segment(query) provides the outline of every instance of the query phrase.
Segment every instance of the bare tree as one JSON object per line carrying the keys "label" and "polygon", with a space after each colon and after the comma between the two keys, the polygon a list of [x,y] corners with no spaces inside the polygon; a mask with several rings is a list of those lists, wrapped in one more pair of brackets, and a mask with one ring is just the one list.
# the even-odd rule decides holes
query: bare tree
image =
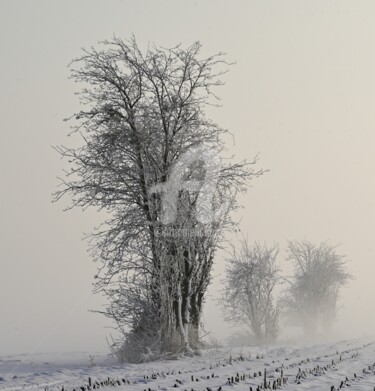
{"label": "bare tree", "polygon": [[292,261],[294,265],[294,274],[284,295],[283,300],[287,314],[291,322],[303,327],[307,335],[314,336],[320,328],[327,329],[331,326],[337,312],[339,295],[341,290],[349,281],[352,277],[346,270],[346,266],[344,256],[337,254],[336,248],[325,242],[317,244],[307,241],[291,241],[288,245],[288,260]]}
{"label": "bare tree", "polygon": [[269,247],[256,243],[251,247],[246,240],[243,240],[239,251],[233,250],[226,272],[225,288],[222,300],[222,304],[225,315],[225,319],[236,324],[240,323],[245,324],[255,337],[259,343],[275,342],[280,330],[279,323],[280,310],[274,299],[274,290],[279,280],[276,260],[278,253],[278,248],[276,245]]}
{"label": "bare tree", "polygon": [[[86,108],[73,116],[77,121],[74,131],[82,137],[82,145],[77,148],[57,147],[58,152],[69,160],[70,170],[62,181],[62,189],[55,194],[56,201],[69,192],[72,198],[72,206],[85,208],[91,206],[108,212],[109,217],[105,224],[91,236],[91,248],[94,258],[100,265],[96,281],[96,290],[106,293],[110,303],[104,314],[114,320],[130,344],[134,341],[144,341],[143,349],[165,352],[178,349],[170,344],[177,339],[177,347],[187,351],[199,343],[197,333],[214,255],[219,242],[223,239],[223,232],[233,226],[229,213],[236,208],[235,194],[246,190],[248,180],[262,174],[262,170],[254,171],[252,162],[228,163],[220,168],[214,194],[209,204],[217,209],[226,200],[228,204],[227,211],[214,223],[205,225],[205,233],[200,235],[202,224],[195,214],[204,185],[195,189],[178,188],[178,208],[175,219],[166,225],[163,221],[163,193],[153,191],[158,185],[168,183],[173,168],[187,152],[200,146],[220,152],[223,146],[220,137],[225,131],[204,116],[205,106],[215,101],[214,88],[221,85],[220,77],[224,72],[226,63],[221,53],[199,60],[200,43],[195,43],[186,50],[179,46],[169,49],[151,47],[143,55],[134,38],[128,41],[115,38],[103,43],[100,49],[85,50],[82,56],[72,62],[72,79],[85,85],[79,96]],[[199,161],[184,171],[184,181],[191,177],[199,182],[208,170],[204,161]],[[171,229],[171,236],[164,231],[166,227]],[[180,235],[187,230],[188,235]]]}

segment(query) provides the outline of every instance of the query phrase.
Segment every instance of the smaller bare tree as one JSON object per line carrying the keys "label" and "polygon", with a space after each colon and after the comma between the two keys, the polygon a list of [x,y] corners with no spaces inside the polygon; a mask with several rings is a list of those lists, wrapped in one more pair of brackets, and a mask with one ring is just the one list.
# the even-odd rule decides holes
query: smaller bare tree
{"label": "smaller bare tree", "polygon": [[229,260],[229,265],[226,270],[225,287],[221,302],[226,320],[236,324],[242,324],[248,327],[256,339],[258,343],[266,343],[275,341],[280,331],[279,323],[280,309],[274,299],[274,290],[279,281],[276,259],[278,254],[278,246],[276,245],[270,247],[256,243],[251,247],[245,239],[241,244],[239,252],[234,249]]}
{"label": "smaller bare tree", "polygon": [[296,325],[302,326],[307,336],[314,336],[320,328],[327,330],[330,328],[337,312],[339,293],[352,277],[346,270],[345,257],[336,253],[336,248],[325,242],[316,245],[308,241],[291,241],[288,245],[288,259],[294,263],[294,274],[284,295],[283,300],[289,320]]}

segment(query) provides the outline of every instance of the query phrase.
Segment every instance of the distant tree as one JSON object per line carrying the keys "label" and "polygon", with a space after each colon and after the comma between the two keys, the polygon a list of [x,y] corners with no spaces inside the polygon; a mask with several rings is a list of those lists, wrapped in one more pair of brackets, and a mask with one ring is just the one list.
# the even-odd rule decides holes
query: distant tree
{"label": "distant tree", "polygon": [[350,280],[351,276],[347,271],[344,256],[337,254],[336,248],[325,242],[319,244],[315,244],[308,241],[291,241],[288,245],[288,260],[292,261],[294,265],[294,274],[284,295],[282,300],[285,306],[286,313],[293,324],[301,325],[304,329],[306,334],[310,336],[315,335],[320,328],[329,329],[336,316],[340,291]]}
{"label": "distant tree", "polygon": [[276,286],[279,281],[276,259],[279,251],[277,245],[270,247],[256,243],[251,247],[245,239],[242,243],[239,251],[233,250],[226,272],[225,287],[223,297],[221,301],[226,320],[236,324],[245,324],[259,343],[275,342],[280,330],[279,323],[280,309],[274,299],[274,291]]}

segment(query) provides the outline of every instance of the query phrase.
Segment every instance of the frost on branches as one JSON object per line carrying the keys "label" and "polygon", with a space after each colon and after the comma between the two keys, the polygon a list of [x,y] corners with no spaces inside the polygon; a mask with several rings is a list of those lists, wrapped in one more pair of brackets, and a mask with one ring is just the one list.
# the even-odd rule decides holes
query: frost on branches
{"label": "frost on branches", "polygon": [[193,148],[201,147],[219,154],[223,148],[221,136],[226,132],[204,116],[206,104],[216,104],[215,88],[221,85],[220,77],[226,70],[226,63],[222,53],[203,59],[199,58],[200,44],[196,43],[184,50],[180,45],[170,49],[153,47],[142,53],[133,37],[129,42],[115,38],[102,44],[99,48],[87,50],[71,64],[71,78],[82,86],[80,93],[83,109],[70,118],[76,121],[72,131],[81,138],[80,147],[57,147],[58,152],[69,161],[69,169],[60,189],[55,195],[56,201],[68,193],[72,200],[72,207],[94,207],[107,213],[108,217],[104,225],[91,235],[91,249],[93,257],[100,265],[95,284],[96,291],[105,293],[109,305],[103,313],[115,322],[123,337],[114,343],[113,349],[122,360],[135,361],[150,360],[165,354],[188,353],[200,347],[199,330],[203,305],[217,246],[223,239],[223,233],[234,226],[230,213],[237,208],[235,194],[246,190],[248,180],[261,175],[263,170],[254,170],[254,161],[222,165],[215,179],[215,189],[209,205],[215,211],[225,203],[229,207],[214,221],[204,225],[197,216],[197,199],[202,196],[207,168],[204,159],[196,161],[184,170],[182,180],[201,183],[201,187],[178,189],[175,219],[166,224],[163,218],[163,192],[154,191],[156,187],[168,182],[172,170],[182,156]]}

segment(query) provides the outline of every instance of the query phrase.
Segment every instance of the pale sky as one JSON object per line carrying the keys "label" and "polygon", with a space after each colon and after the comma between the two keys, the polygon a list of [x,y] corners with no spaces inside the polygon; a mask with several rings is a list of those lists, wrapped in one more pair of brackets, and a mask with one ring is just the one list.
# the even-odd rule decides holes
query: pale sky
{"label": "pale sky", "polygon": [[[244,206],[241,228],[251,241],[279,242],[284,249],[288,240],[305,238],[313,241],[330,240],[348,257],[350,270],[356,278],[343,295],[343,306],[337,326],[340,333],[358,336],[375,328],[374,296],[375,287],[375,1],[336,0],[178,1],[114,1],[10,1],[0,0],[0,7],[0,116],[1,120],[0,147],[1,186],[0,219],[0,354],[46,351],[105,351],[110,322],[88,310],[100,308],[103,300],[90,294],[95,267],[86,251],[88,245],[80,238],[101,220],[95,210],[62,212],[63,204],[51,204],[51,197],[65,166],[51,146],[68,143],[69,126],[63,119],[79,109],[73,82],[68,79],[67,63],[80,54],[80,48],[90,46],[114,35],[127,39],[134,33],[142,48],[153,42],[161,46],[188,45],[198,40],[203,44],[203,56],[223,51],[236,63],[224,78],[226,85],[217,92],[222,98],[222,108],[208,110],[209,117],[234,133],[235,143],[228,139],[228,145],[239,158],[251,158],[259,152],[259,166],[270,169],[270,173],[255,182],[242,201]],[[205,312],[206,327],[221,339],[230,333],[229,325],[223,323],[220,310],[209,297]],[[225,264],[223,253],[216,260],[211,296],[219,289]]]}

